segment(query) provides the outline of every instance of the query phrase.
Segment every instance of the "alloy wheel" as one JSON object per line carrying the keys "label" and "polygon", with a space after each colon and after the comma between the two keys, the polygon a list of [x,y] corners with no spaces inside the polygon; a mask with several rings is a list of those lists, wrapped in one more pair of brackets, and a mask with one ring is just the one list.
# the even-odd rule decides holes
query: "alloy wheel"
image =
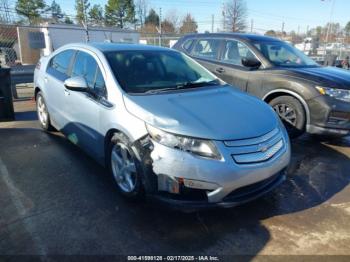
{"label": "alloy wheel", "polygon": [[297,122],[297,115],[295,109],[292,107],[290,105],[281,103],[274,106],[273,108],[282,120],[288,123],[294,127],[296,126]]}
{"label": "alloy wheel", "polygon": [[111,165],[114,178],[120,189],[127,193],[131,192],[135,189],[137,176],[136,173],[136,168],[135,163],[131,155],[127,146],[121,143],[117,143],[117,144],[113,146],[111,156]]}
{"label": "alloy wheel", "polygon": [[39,120],[43,126],[45,126],[47,125],[48,117],[48,112],[44,101],[42,96],[39,95],[37,101],[37,109]]}

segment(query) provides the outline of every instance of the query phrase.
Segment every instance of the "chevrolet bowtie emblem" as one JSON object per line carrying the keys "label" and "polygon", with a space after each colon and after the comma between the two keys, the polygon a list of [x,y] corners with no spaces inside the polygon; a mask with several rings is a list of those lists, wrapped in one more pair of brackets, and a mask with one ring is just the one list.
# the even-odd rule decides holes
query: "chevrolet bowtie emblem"
{"label": "chevrolet bowtie emblem", "polygon": [[268,146],[260,144],[259,147],[259,151],[264,152],[266,152],[268,150]]}

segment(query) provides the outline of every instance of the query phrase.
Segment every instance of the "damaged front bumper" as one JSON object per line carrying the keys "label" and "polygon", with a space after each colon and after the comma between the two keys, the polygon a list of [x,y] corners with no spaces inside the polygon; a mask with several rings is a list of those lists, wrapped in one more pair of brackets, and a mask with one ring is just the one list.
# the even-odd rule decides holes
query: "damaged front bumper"
{"label": "damaged front bumper", "polygon": [[248,202],[252,201],[264,195],[273,190],[281,184],[286,178],[286,172],[287,171],[283,170],[269,178],[259,182],[240,188],[234,191],[227,196],[221,201],[212,203],[205,200],[189,200],[184,196],[177,197],[176,195],[170,194],[165,195],[163,194],[152,195],[151,198],[170,206],[176,209],[187,210],[193,210],[213,208],[217,207],[222,208],[229,208],[241,205]]}
{"label": "damaged front bumper", "polygon": [[[216,145],[222,156],[222,160],[217,160],[200,157],[195,155],[162,145],[153,141],[150,141],[152,145],[149,154],[149,158],[151,162],[151,176],[154,182],[156,180],[156,190],[149,194],[152,198],[179,208],[190,209],[195,209],[215,207],[233,207],[248,202],[261,196],[272,190],[285,180],[285,171],[290,161],[290,146],[288,136],[284,129],[279,129],[279,131],[272,134],[271,137],[262,137],[261,143],[255,145],[256,140],[249,139],[249,143],[253,143],[254,145],[247,145],[244,140],[239,141],[241,147],[229,146],[221,141],[215,141]],[[252,150],[252,147],[258,146],[259,147],[270,144],[272,150],[275,145],[280,145],[282,140],[282,146],[269,158],[262,161],[247,164],[237,163],[236,159],[240,160],[243,158],[235,158],[234,153],[240,152],[245,156],[250,154],[243,154],[246,149]]]}

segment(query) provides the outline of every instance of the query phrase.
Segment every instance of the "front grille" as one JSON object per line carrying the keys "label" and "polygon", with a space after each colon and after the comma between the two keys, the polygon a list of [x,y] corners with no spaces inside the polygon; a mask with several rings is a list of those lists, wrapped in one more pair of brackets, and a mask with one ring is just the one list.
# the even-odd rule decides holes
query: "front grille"
{"label": "front grille", "polygon": [[228,147],[230,147],[232,157],[237,164],[250,164],[262,162],[267,161],[277,154],[284,146],[284,142],[281,130],[279,128],[275,128],[275,129],[268,133],[264,135],[259,137],[239,140],[229,141],[225,141],[224,144]]}

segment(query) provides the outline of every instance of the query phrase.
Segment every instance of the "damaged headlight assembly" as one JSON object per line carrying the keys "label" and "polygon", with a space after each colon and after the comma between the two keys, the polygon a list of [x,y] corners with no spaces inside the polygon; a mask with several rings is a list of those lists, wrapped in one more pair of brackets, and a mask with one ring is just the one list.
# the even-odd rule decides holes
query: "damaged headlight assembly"
{"label": "damaged headlight assembly", "polygon": [[341,100],[346,102],[350,102],[350,90],[346,90],[340,89],[323,87],[319,86],[316,86],[316,89],[323,95],[327,95],[336,99]]}
{"label": "damaged headlight assembly", "polygon": [[165,146],[181,150],[187,152],[189,152],[195,155],[207,158],[215,159],[216,160],[220,160],[222,157],[215,145],[212,141],[208,140],[187,137],[166,132],[150,125],[146,124],[146,127],[151,138],[156,142]]}

